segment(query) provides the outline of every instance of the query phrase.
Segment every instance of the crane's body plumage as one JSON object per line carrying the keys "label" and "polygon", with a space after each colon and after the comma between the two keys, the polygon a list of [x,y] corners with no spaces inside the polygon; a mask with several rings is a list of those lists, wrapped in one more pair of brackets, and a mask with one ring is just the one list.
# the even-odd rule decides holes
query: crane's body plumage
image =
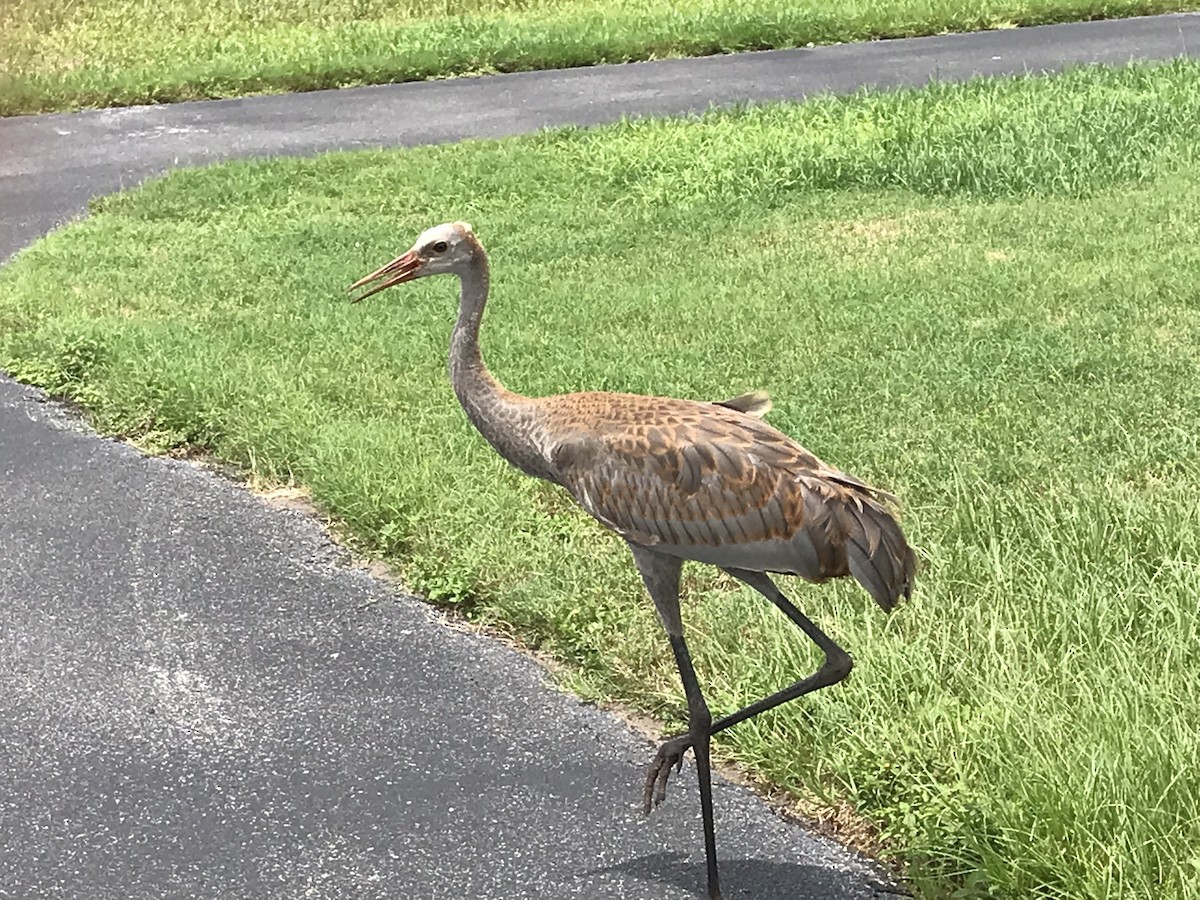
{"label": "crane's body plumage", "polygon": [[[644,802],[647,811],[663,799],[669,773],[690,747],[695,752],[702,800],[710,898],[719,898],[709,764],[710,735],[781,703],[841,680],[851,671],[851,658],[780,593],[766,573],[792,574],[815,583],[852,575],[886,612],[911,592],[916,559],[887,503],[893,498],[830,466],[762,419],[770,402],[758,391],[717,403],[619,393],[583,392],[530,399],[505,389],[486,368],[477,342],[490,283],[487,256],[468,224],[452,223],[426,230],[409,251],[351,287],[384,280],[358,299],[413,278],[442,273],[458,275],[462,286],[458,317],[451,338],[449,364],[451,383],[469,420],[501,456],[526,474],[562,485],[588,514],[625,539],[669,635],[689,704],[689,732],[662,744],[647,779]],[[817,673],[714,723],[699,688],[683,636],[678,594],[682,561],[715,564],[769,598],[823,650],[827,661]]]}
{"label": "crane's body plumage", "polygon": [[579,393],[534,400],[542,409],[549,477],[566,488],[588,513],[632,543],[678,557],[728,568],[796,575],[816,584],[853,573],[885,610],[911,587],[911,552],[876,491],[818,459],[797,442],[753,415],[715,403],[611,393]]}

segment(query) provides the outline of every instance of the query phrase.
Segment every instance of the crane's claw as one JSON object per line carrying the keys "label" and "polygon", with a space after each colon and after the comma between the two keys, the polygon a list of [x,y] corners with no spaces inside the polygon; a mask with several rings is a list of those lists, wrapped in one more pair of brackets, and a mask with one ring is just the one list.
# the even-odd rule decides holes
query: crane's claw
{"label": "crane's claw", "polygon": [[659,748],[648,770],[644,790],[643,806],[644,814],[648,815],[651,811],[665,800],[667,786],[672,768],[681,773],[684,755],[692,745],[691,734],[683,734],[664,742]]}

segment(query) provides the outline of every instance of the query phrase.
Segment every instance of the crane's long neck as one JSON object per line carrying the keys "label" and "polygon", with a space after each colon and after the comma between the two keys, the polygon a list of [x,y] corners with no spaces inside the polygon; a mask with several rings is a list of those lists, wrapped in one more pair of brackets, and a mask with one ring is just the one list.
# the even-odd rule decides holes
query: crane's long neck
{"label": "crane's long neck", "polygon": [[452,334],[449,363],[450,377],[453,388],[469,419],[496,451],[509,462],[528,474],[544,477],[542,457],[533,440],[533,433],[537,426],[536,402],[507,390],[491,373],[484,362],[479,344],[479,334],[489,289],[489,266],[482,248],[477,248],[471,263],[460,271],[461,293],[458,317]]}

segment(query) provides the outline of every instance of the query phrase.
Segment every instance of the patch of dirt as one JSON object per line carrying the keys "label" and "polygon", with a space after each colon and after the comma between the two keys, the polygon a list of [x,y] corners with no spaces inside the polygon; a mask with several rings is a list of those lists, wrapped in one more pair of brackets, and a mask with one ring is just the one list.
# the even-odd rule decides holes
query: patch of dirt
{"label": "patch of dirt", "polygon": [[312,501],[310,493],[306,488],[290,485],[256,489],[251,485],[252,490],[270,506],[277,509],[296,511],[318,518],[323,518],[318,509]]}
{"label": "patch of dirt", "polygon": [[872,250],[884,245],[892,245],[902,238],[910,236],[914,230],[910,221],[905,217],[883,217],[863,220],[855,219],[827,223],[826,237],[834,242],[861,250]]}
{"label": "patch of dirt", "polygon": [[[899,215],[811,221],[792,227],[777,225],[757,232],[751,239],[759,246],[769,250],[784,252],[816,249],[851,264],[885,257],[911,239],[934,236],[943,241],[943,248],[959,227],[951,211],[940,209],[907,210]],[[922,259],[930,254],[922,251]]]}
{"label": "patch of dirt", "polygon": [[947,210],[929,209],[925,210],[909,210],[900,215],[830,221],[819,224],[818,237],[825,243],[843,251],[868,255],[891,248],[905,240],[922,234],[943,233],[954,220]]}

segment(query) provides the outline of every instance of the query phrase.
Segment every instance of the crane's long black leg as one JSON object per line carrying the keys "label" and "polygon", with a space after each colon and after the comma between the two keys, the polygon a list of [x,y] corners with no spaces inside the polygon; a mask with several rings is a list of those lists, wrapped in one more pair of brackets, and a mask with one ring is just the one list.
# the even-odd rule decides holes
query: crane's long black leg
{"label": "crane's long black leg", "polygon": [[[682,680],[689,710],[689,730],[688,734],[696,761],[700,793],[706,856],[708,888],[710,900],[720,900],[721,896],[715,844],[715,828],[711,779],[710,744],[712,717],[701,692],[684,638],[680,635],[670,634],[670,639]],[[651,785],[655,779],[648,779],[647,796]]]}
{"label": "crane's long black leg", "polygon": [[[814,691],[837,683],[849,675],[853,665],[850,655],[793,605],[764,573],[735,569],[725,569],[729,574],[761,593],[770,600],[824,652],[825,660],[818,671],[771,695],[714,722],[708,731],[710,737],[753,716]],[[651,805],[650,786],[654,787],[653,806],[663,801],[672,766],[679,770],[685,752],[692,745],[690,732],[672,739],[661,746],[648,778],[646,804],[648,810]]]}
{"label": "crane's long black leg", "polygon": [[765,573],[734,569],[725,569],[729,574],[758,591],[768,598],[824,652],[825,660],[818,671],[788,687],[722,718],[713,724],[710,733],[715,734],[758,714],[821,688],[831,686],[846,678],[853,668],[852,658],[847,652],[791,603]]}
{"label": "crane's long black leg", "polygon": [[[688,706],[689,726],[683,749],[692,748],[695,756],[700,792],[706,859],[709,900],[721,900],[715,841],[715,829],[711,778],[710,745],[712,718],[700,688],[683,634],[679,602],[679,586],[682,561],[630,544],[635,561],[667,631],[679,671]],[[650,812],[652,793],[660,779],[664,787],[671,765],[682,766],[682,751],[663,767],[664,749],[678,744],[678,738],[667,742],[660,748],[648,775],[645,790],[645,812]]]}

